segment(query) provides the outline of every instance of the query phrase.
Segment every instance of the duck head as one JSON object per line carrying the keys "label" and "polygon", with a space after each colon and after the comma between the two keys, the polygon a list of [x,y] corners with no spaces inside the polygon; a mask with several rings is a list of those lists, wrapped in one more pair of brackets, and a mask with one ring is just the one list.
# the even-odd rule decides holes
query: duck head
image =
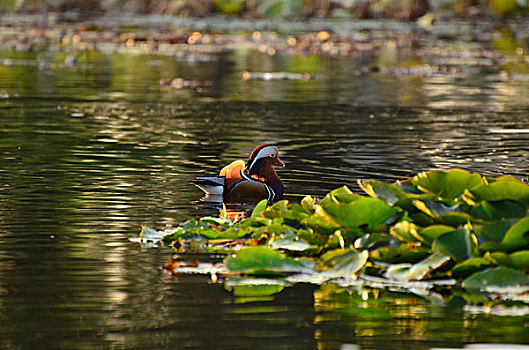
{"label": "duck head", "polygon": [[267,168],[273,169],[274,164],[280,165],[284,167],[285,165],[279,158],[279,152],[277,147],[270,145],[264,144],[258,146],[253,150],[247,163],[246,164],[245,171],[250,175],[259,175],[261,171]]}
{"label": "duck head", "polygon": [[249,159],[246,163],[245,172],[248,176],[257,178],[264,181],[264,182],[273,189],[276,194],[282,197],[284,192],[284,187],[273,166],[274,165],[279,165],[284,167],[286,165],[279,159],[279,152],[277,147],[268,144],[264,144],[256,147],[252,152]]}

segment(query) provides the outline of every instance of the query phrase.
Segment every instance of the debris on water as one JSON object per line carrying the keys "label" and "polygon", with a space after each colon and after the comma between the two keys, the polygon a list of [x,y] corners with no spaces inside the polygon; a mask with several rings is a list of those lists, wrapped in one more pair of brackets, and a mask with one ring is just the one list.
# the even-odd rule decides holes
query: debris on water
{"label": "debris on water", "polygon": [[77,67],[79,63],[78,60],[77,56],[73,55],[70,55],[66,57],[64,62],[66,67],[71,67],[69,68]]}
{"label": "debris on water", "polygon": [[268,81],[277,80],[312,80],[316,78],[316,76],[308,73],[299,73],[277,72],[255,72],[243,71],[241,75],[243,81],[258,80]]}
{"label": "debris on water", "polygon": [[186,80],[182,78],[176,78],[172,79],[168,79],[170,80],[164,79],[160,80],[160,86],[169,86],[174,89],[185,89],[183,88],[199,89],[209,87],[213,85],[213,81],[202,81],[190,80]]}
{"label": "debris on water", "polygon": [[9,99],[14,97],[18,97],[18,94],[16,93],[12,93],[0,92],[0,99]]}
{"label": "debris on water", "polygon": [[209,274],[213,276],[217,276],[217,273],[222,274],[227,274],[228,272],[225,266],[221,263],[206,262],[197,260],[189,261],[180,260],[179,256],[175,256],[171,257],[171,261],[165,264],[164,265],[164,270],[173,275],[186,274]]}
{"label": "debris on water", "polygon": [[473,74],[477,74],[480,72],[480,68],[470,67],[440,66],[421,65],[420,66],[408,67],[381,67],[375,66],[371,68],[371,72],[374,73],[386,74],[396,76],[410,76],[423,77],[437,75],[443,75],[457,77],[464,77]]}

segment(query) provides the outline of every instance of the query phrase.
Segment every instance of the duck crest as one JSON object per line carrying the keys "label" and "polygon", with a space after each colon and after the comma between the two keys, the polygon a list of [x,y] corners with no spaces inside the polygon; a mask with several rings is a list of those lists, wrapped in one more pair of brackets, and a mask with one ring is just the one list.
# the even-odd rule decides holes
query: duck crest
{"label": "duck crest", "polygon": [[277,153],[277,147],[267,144],[261,144],[254,149],[251,154],[246,165],[246,169],[249,175],[253,174],[257,172],[258,167],[256,167],[261,160],[269,156],[270,154]]}

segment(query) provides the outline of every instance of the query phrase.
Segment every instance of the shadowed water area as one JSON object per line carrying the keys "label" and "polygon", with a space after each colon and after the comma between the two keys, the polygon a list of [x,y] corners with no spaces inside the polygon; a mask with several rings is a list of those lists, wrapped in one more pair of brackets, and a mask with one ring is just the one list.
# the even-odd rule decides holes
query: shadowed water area
{"label": "shadowed water area", "polygon": [[[425,170],[460,168],[488,175],[528,176],[529,85],[527,56],[505,54],[512,61],[494,69],[465,58],[443,63],[462,71],[402,74],[390,67],[408,66],[405,62],[438,63],[439,57],[420,57],[388,50],[371,55],[341,56],[301,54],[265,54],[243,47],[222,54],[178,58],[148,54],[90,51],[77,54],[79,64],[63,65],[69,54],[53,50],[38,52],[0,50],[0,347],[4,349],[183,348],[338,348],[346,344],[358,344],[363,348],[426,349],[434,347],[460,347],[469,342],[502,343],[528,343],[529,316],[454,309],[415,297],[390,291],[357,292],[300,283],[274,296],[255,300],[235,296],[206,276],[188,275],[168,276],[162,268],[172,254],[169,248],[144,249],[128,239],[137,236],[142,224],[159,229],[175,226],[192,217],[216,214],[217,208],[201,203],[202,192],[188,182],[196,177],[216,174],[221,167],[235,159],[245,158],[256,145],[265,142],[277,144],[286,168],[277,169],[290,200],[298,201],[306,194],[321,196],[344,184],[359,192],[357,180],[374,179],[392,182]],[[293,72],[314,74],[313,80],[241,80],[241,71],[256,72]],[[178,78],[209,83],[203,87],[178,89],[160,85],[160,80]]]}

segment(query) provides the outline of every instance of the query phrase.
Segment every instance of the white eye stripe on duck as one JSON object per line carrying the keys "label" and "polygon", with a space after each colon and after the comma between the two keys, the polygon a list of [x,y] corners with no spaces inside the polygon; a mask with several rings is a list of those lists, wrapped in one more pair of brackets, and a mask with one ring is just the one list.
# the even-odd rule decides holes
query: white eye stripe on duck
{"label": "white eye stripe on duck", "polygon": [[247,168],[247,169],[251,169],[255,165],[256,161],[262,158],[271,157],[275,157],[278,153],[278,148],[274,146],[266,146],[260,150],[251,162]]}

